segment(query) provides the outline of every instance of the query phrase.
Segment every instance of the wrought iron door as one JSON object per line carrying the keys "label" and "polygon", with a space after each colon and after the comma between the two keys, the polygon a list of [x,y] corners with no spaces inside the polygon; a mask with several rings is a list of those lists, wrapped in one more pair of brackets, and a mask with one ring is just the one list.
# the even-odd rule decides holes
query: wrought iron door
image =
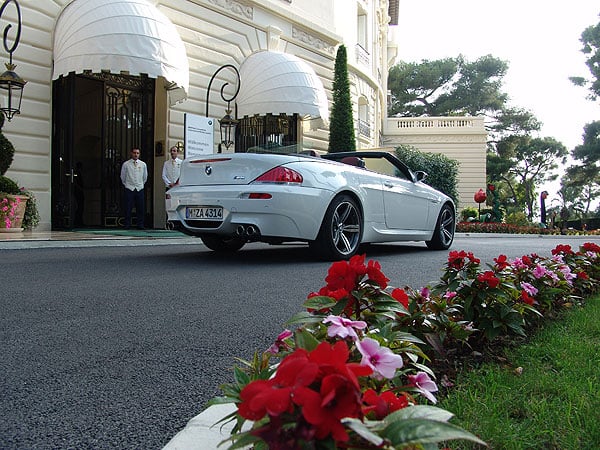
{"label": "wrought iron door", "polygon": [[269,114],[263,116],[243,117],[236,128],[236,152],[243,152],[260,150],[265,151],[277,151],[283,147],[288,147],[297,145],[298,141],[298,118],[297,114],[290,116],[283,114],[276,116]]}
{"label": "wrought iron door", "polygon": [[[121,164],[129,158],[131,149],[138,147],[141,151],[141,158],[148,166],[149,179],[145,191],[146,211],[151,212],[152,196],[153,126],[153,86],[148,78],[112,78],[105,86],[104,142],[102,160],[103,177],[105,184],[103,191],[103,210],[104,226],[108,227],[121,226],[123,222],[124,211],[123,204],[123,192],[120,177]],[[151,213],[145,222],[150,224]]]}
{"label": "wrought iron door", "polygon": [[120,178],[121,164],[128,159],[132,148],[139,148],[142,153],[141,158],[148,166],[149,177],[145,191],[146,198],[147,224],[152,225],[153,124],[154,120],[154,80],[143,77],[122,76],[105,73],[97,74],[87,73],[60,78],[54,82],[53,103],[53,141],[52,160],[53,168],[52,191],[52,221],[54,229],[68,229],[77,226],[77,211],[85,210],[85,225],[93,227],[113,227],[122,225],[124,213],[123,202],[123,189]]}

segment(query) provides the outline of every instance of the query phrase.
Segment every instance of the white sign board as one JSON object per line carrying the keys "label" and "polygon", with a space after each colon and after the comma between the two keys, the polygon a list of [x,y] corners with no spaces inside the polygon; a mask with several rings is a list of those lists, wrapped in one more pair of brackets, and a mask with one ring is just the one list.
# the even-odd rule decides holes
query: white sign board
{"label": "white sign board", "polygon": [[184,116],[184,128],[185,156],[186,158],[214,153],[214,123],[215,119],[198,115],[186,113]]}

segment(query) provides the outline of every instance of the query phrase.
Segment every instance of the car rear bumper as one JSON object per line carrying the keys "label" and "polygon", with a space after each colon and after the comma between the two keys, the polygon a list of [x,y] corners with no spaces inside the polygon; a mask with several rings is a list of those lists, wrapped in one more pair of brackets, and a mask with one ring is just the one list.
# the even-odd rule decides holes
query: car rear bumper
{"label": "car rear bumper", "polygon": [[[331,195],[329,191],[299,186],[266,184],[262,185],[248,185],[246,189],[240,189],[240,186],[184,186],[168,191],[171,198],[166,200],[167,220],[186,234],[197,235],[208,233],[227,235],[240,234],[240,226],[260,237],[279,237],[306,240],[314,240],[318,234],[323,215],[331,199]],[[223,220],[197,220],[186,217],[187,207],[199,207],[198,206],[223,207]],[[265,193],[271,195],[269,199],[249,199],[251,193]]]}

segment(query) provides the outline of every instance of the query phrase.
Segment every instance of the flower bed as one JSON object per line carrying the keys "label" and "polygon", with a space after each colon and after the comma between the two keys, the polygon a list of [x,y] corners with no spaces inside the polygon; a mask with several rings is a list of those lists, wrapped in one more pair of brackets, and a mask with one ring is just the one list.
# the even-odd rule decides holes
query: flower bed
{"label": "flower bed", "polygon": [[496,233],[519,234],[555,235],[596,235],[600,234],[600,230],[590,230],[584,231],[573,229],[569,229],[561,230],[557,228],[543,228],[535,226],[520,226],[496,222],[458,222],[456,228],[456,232],[467,233]]}
{"label": "flower bed", "polygon": [[[308,296],[305,311],[297,314],[286,324],[294,330],[285,329],[268,350],[256,353],[252,360],[235,369],[235,383],[222,386],[224,396],[212,400],[209,405],[234,403],[237,409],[221,421],[232,421],[231,449],[253,445],[255,449],[352,448],[368,449],[431,445],[455,439],[462,439],[484,444],[479,438],[450,423],[451,413],[427,404],[436,402],[438,387],[434,371],[429,367],[436,358],[448,358],[451,349],[490,343],[505,336],[524,336],[549,313],[580,302],[600,286],[600,245],[586,242],[577,252],[567,245],[558,245],[548,258],[533,254],[510,260],[502,254],[484,269],[473,253],[450,251],[443,276],[437,284],[416,290],[389,286],[378,262],[360,256],[331,264],[324,287]],[[251,430],[241,431],[246,422],[251,422]]]}

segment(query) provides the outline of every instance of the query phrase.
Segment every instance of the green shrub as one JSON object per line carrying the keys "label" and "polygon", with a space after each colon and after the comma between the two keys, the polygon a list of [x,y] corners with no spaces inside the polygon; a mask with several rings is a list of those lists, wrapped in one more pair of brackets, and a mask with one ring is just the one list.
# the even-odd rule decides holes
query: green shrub
{"label": "green shrub", "polygon": [[521,226],[526,226],[530,225],[530,223],[527,218],[527,217],[524,212],[519,211],[515,211],[517,212],[512,212],[507,215],[506,218],[505,222],[512,225]]}
{"label": "green shrub", "polygon": [[9,140],[0,132],[0,175],[4,175],[9,168],[13,161],[15,151],[13,146]]}
{"label": "green shrub", "polygon": [[434,188],[450,196],[458,207],[458,191],[457,186],[458,170],[459,162],[439,153],[428,153],[422,152],[411,146],[402,145],[396,148],[396,154],[412,171],[425,171],[428,175],[424,182]]}
{"label": "green shrub", "polygon": [[460,213],[462,221],[466,222],[467,221],[472,218],[477,218],[478,214],[478,209],[474,207],[464,207]]}
{"label": "green shrub", "polygon": [[19,187],[16,182],[15,182],[11,179],[5,176],[0,176],[0,192],[4,192],[4,193],[12,195],[16,195],[21,194],[21,191]]}

